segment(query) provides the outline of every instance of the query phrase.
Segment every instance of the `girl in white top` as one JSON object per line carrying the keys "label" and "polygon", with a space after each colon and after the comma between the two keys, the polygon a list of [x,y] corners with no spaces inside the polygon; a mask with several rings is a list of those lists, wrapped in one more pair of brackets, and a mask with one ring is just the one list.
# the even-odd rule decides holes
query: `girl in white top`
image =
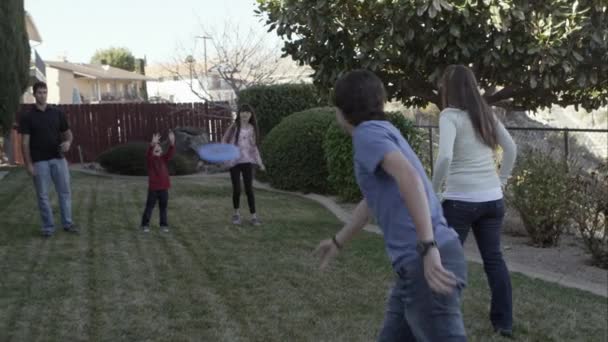
{"label": "girl in white top", "polygon": [[[445,181],[445,190],[442,195],[444,215],[449,223],[458,233],[463,244],[471,228],[477,241],[492,294],[490,319],[496,332],[504,336],[511,337],[513,324],[512,313],[512,295],[510,277],[501,252],[500,237],[505,211],[502,189],[510,176],[516,157],[516,147],[510,135],[503,125],[495,116],[481,95],[473,72],[468,67],[461,65],[452,65],[447,68],[440,83],[440,93],[443,110],[440,115],[440,145],[433,178],[433,185],[436,193],[441,193]],[[503,151],[502,163],[498,173],[496,168],[495,153],[499,145]]]}

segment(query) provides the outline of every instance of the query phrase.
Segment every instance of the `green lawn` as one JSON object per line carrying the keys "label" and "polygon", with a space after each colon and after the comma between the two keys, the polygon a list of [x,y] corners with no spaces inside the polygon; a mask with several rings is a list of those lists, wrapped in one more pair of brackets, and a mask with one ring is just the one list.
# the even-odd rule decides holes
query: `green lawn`
{"label": "green lawn", "polygon": [[[315,203],[295,197],[264,192],[257,193],[264,226],[235,228],[229,224],[231,212],[230,189],[226,181],[212,178],[202,185],[192,180],[175,180],[171,193],[169,219],[173,232],[161,235],[157,227],[148,235],[140,233],[138,226],[146,190],[146,180],[119,180],[79,175],[73,177],[75,219],[84,229],[79,237],[60,232],[48,241],[39,237],[39,221],[30,180],[23,171],[12,171],[0,184],[0,341],[372,341],[375,337],[383,319],[384,302],[393,278],[379,237],[365,232],[341,255],[330,272],[320,273],[310,253],[320,239],[334,232],[341,225],[331,214]],[[520,341],[606,341],[608,303],[604,298],[513,275],[517,335]],[[485,276],[478,265],[470,265],[470,286],[465,293],[465,320],[471,341],[501,341],[492,335],[487,316],[489,302]]]}

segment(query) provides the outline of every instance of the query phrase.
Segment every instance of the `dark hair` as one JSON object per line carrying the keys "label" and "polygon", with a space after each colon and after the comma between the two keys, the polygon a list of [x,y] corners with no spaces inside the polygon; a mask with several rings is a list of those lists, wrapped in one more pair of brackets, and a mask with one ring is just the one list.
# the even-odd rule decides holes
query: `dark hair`
{"label": "dark hair", "polygon": [[386,120],[386,116],[384,112],[384,104],[386,100],[386,92],[383,84],[379,77],[372,72],[367,70],[359,69],[347,73],[338,79],[335,85],[335,104],[340,110],[349,123],[356,126],[363,122],[371,120]]}
{"label": "dark hair", "polygon": [[492,148],[497,146],[496,119],[489,106],[478,90],[478,85],[474,74],[471,69],[463,65],[450,65],[445,70],[439,86],[439,89],[443,108],[450,107],[460,109],[467,112],[478,135],[485,144]]}
{"label": "dark hair", "polygon": [[241,116],[240,118],[242,112],[251,112],[251,117],[249,123],[253,126],[255,134],[255,141],[256,145],[259,145],[259,130],[255,113],[253,107],[248,104],[241,104],[238,109],[235,124],[233,127],[233,131],[230,135],[234,137],[234,145],[238,145],[240,135],[241,125]]}
{"label": "dark hair", "polygon": [[38,81],[33,84],[33,93],[35,94],[37,90],[42,88],[44,89],[48,89],[47,86],[48,85],[44,82]]}

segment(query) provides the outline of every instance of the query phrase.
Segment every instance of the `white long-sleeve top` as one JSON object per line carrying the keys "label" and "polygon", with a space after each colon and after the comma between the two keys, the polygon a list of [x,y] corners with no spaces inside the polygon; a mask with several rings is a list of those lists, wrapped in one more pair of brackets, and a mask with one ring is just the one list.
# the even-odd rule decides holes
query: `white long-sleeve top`
{"label": "white long-sleeve top", "polygon": [[476,132],[467,112],[453,108],[445,108],[440,115],[440,128],[439,150],[432,181],[435,192],[440,193],[444,182],[447,183],[442,198],[447,199],[474,202],[482,202],[498,200],[503,197],[501,185],[505,185],[511,174],[516,158],[516,146],[509,133],[500,121],[496,119],[497,144],[503,149],[503,155],[500,169],[497,173],[495,158],[495,151],[483,142]]}

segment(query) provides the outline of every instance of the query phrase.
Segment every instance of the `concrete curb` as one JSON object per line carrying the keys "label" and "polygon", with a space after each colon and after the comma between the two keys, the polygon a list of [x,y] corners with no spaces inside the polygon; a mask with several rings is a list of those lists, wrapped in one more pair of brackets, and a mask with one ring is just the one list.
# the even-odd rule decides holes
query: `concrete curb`
{"label": "concrete curb", "polygon": [[[561,286],[582,290],[600,296],[608,298],[608,289],[598,284],[582,281],[568,275],[542,270],[536,269],[520,263],[506,261],[510,272],[520,273],[534,279],[538,279],[549,282],[555,283]],[[293,195],[312,200],[322,205],[334,215],[342,222],[346,223],[350,218],[350,214],[333,200],[327,197],[316,194],[308,194],[278,190],[273,188],[267,184],[256,181],[254,181],[254,187],[263,190],[277,193]],[[115,178],[136,179],[145,177],[137,176],[121,176],[106,174],[84,169],[78,169],[74,168],[73,170],[93,175]],[[228,175],[224,173],[216,174],[200,174],[189,176],[181,176],[182,179],[219,178],[228,179]],[[482,264],[480,256],[465,250],[465,253],[468,261]],[[383,235],[378,226],[369,223],[364,229],[365,231],[376,234]]]}

